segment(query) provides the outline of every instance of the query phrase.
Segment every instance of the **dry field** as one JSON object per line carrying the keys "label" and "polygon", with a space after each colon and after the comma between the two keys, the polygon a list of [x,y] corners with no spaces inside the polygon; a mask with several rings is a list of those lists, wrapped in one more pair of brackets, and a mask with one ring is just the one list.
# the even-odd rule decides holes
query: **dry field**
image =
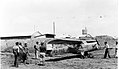
{"label": "dry field", "polygon": [[54,57],[46,57],[45,59],[46,61],[45,66],[40,66],[35,63],[39,63],[39,59],[31,59],[33,58],[33,54],[32,53],[30,57],[29,55],[29,60],[28,60],[30,64],[25,65],[21,63],[19,64],[19,68],[12,67],[14,58],[13,58],[12,54],[13,55],[12,53],[1,53],[1,69],[117,69],[117,58],[114,58],[114,51],[112,48],[111,53],[111,57],[113,58],[102,59],[103,57],[104,50],[101,50],[93,52],[92,53],[94,56],[94,58],[90,58],[80,59],[80,55],[74,54],[70,54],[58,55]]}

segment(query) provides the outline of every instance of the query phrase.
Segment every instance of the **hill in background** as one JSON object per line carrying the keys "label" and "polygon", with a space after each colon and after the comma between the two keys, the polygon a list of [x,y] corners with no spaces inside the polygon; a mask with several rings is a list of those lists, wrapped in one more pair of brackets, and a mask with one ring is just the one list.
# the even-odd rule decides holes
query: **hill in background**
{"label": "hill in background", "polygon": [[95,37],[99,43],[101,45],[99,46],[104,46],[104,42],[108,42],[108,43],[110,46],[112,48],[116,46],[116,41],[118,41],[118,39],[116,39],[111,36],[105,35],[100,35],[102,36],[97,36]]}

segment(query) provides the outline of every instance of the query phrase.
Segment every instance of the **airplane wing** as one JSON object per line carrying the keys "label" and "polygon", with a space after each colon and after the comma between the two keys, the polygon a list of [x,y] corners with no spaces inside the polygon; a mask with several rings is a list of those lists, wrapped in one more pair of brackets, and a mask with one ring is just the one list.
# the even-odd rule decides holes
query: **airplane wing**
{"label": "airplane wing", "polygon": [[71,39],[54,39],[50,41],[49,40],[48,44],[79,44],[83,42],[81,40]]}

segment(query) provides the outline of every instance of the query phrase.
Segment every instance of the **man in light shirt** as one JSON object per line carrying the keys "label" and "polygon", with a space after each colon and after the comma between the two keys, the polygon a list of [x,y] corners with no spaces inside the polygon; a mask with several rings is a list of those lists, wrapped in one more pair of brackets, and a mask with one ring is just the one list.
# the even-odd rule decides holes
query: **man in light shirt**
{"label": "man in light shirt", "polygon": [[17,67],[18,67],[18,62],[19,50],[19,46],[18,48],[19,42],[16,42],[14,46],[13,47],[13,48],[14,60],[15,58],[14,62],[14,66]]}
{"label": "man in light shirt", "polygon": [[106,41],[105,43],[104,41],[105,47],[105,51],[104,58],[108,57],[107,56],[107,54],[109,58],[111,58],[109,52],[109,46]]}

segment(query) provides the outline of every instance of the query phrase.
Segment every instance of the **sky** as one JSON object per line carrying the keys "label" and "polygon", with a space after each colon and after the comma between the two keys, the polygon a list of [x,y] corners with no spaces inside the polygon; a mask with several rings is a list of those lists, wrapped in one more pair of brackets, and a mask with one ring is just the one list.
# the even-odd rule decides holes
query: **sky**
{"label": "sky", "polygon": [[73,36],[77,36],[81,35],[81,31],[86,27],[88,31],[88,33],[92,35],[93,36],[104,35],[117,36],[118,34],[118,10],[118,6],[117,1],[119,0],[0,0],[0,37],[11,36],[15,36],[30,35],[34,33],[36,31],[38,31],[44,34],[47,33],[53,33],[53,22],[55,22],[55,34],[58,35],[67,34]]}

